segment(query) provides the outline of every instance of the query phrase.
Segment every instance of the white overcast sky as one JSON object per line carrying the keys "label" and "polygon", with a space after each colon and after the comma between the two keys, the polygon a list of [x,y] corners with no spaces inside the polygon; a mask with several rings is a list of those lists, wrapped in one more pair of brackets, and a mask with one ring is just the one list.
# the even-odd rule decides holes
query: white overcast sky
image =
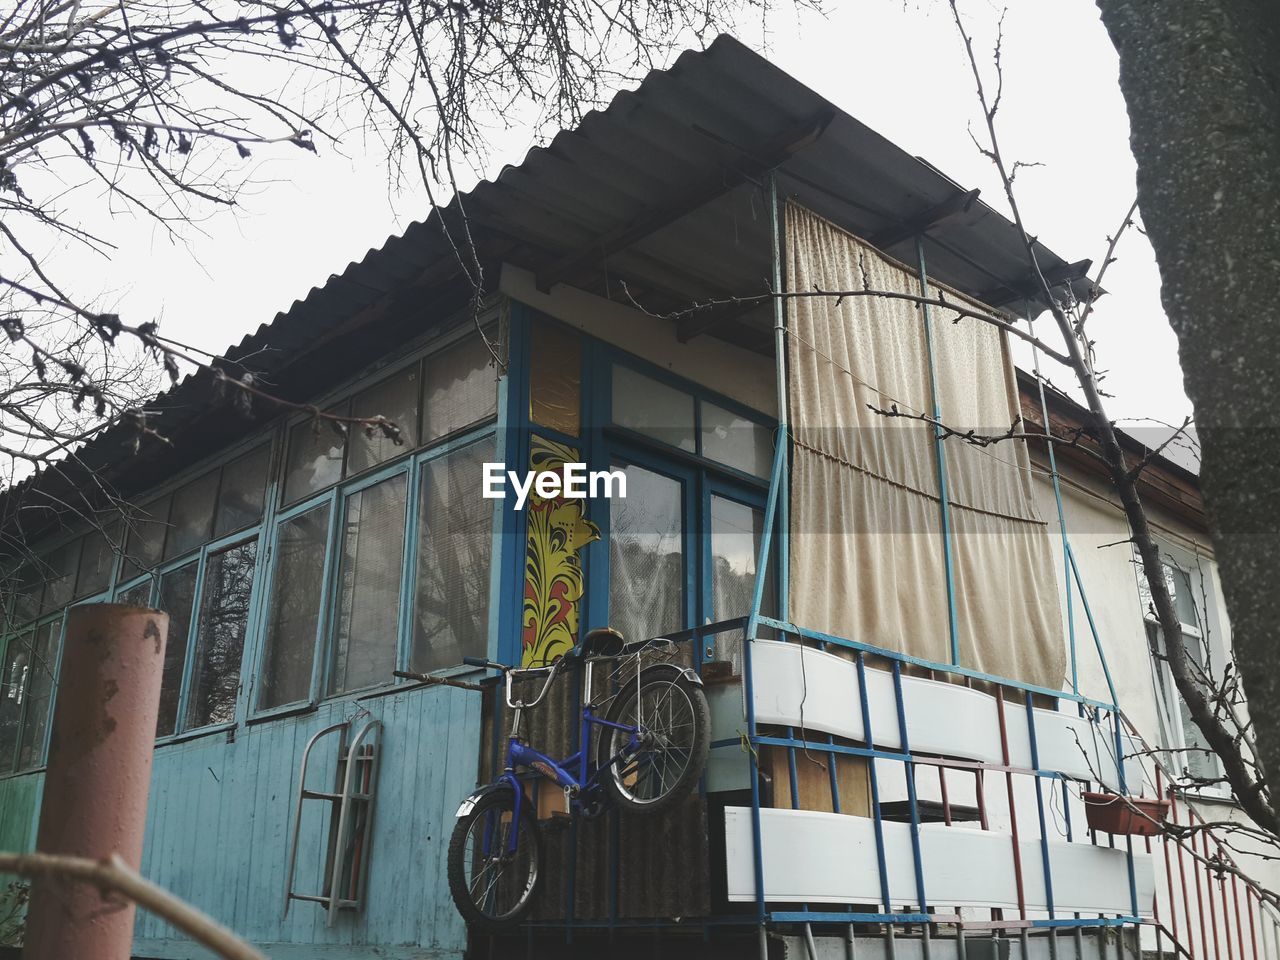
{"label": "white overcast sky", "polygon": [[[121,248],[101,280],[131,318],[160,316],[165,334],[213,351],[223,350],[410,222],[426,213],[418,195],[390,196],[381,159],[354,141],[318,157],[294,149],[261,158],[261,185],[244,198],[238,214],[215,216],[183,247],[146,223],[112,225]],[[1031,229],[1067,260],[1100,257],[1136,190],[1125,107],[1117,83],[1118,62],[1092,0],[1010,0],[1005,25],[1005,96],[999,119],[1006,157],[1045,164],[1018,174],[1019,200]],[[1005,209],[996,173],[970,142],[967,126],[979,118],[969,67],[945,3],[940,0],[834,0],[826,18],[780,7],[766,23],[745,24],[738,37],[826,97],[910,152],[928,160],[963,185],[981,187],[985,201]],[[1092,320],[1102,367],[1109,369],[1113,417],[1178,420],[1190,411],[1177,361],[1177,344],[1160,307],[1158,272],[1144,236],[1130,230],[1104,283],[1109,292]],[[520,160],[532,140],[529,130],[498,130],[486,174]],[[972,30],[986,58],[1001,7],[986,0],[965,0]],[[1045,369],[1062,386],[1070,377]]]}

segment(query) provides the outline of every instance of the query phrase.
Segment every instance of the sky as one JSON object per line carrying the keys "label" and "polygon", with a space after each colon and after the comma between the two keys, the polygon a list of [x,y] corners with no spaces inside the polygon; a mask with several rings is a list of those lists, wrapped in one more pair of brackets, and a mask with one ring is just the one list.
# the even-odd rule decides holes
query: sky
{"label": "sky", "polygon": [[[245,193],[237,213],[215,215],[179,244],[147,222],[118,220],[110,228],[121,246],[110,264],[86,260],[86,281],[102,283],[124,315],[159,317],[165,335],[214,352],[225,349],[390,236],[427,213],[421,195],[390,193],[382,156],[356,139],[315,155],[294,148],[256,154],[258,186]],[[1125,107],[1117,83],[1118,61],[1091,0],[1009,0],[1004,27],[1004,99],[997,119],[1006,158],[1044,164],[1018,173],[1018,198],[1030,229],[1069,261],[1100,258],[1136,192]],[[1003,194],[995,169],[975,149],[967,129],[981,119],[967,60],[946,4],[938,0],[830,0],[826,17],[780,4],[767,19],[744,23],[737,36],[803,82],[914,155],[921,156],[1004,212]],[[1134,229],[1127,233],[1103,284],[1109,291],[1091,320],[1113,415],[1137,427],[1136,417],[1178,421],[1190,411],[1177,361],[1177,344],[1160,307],[1158,270],[1146,238]],[[530,130],[494,128],[491,155],[479,165],[491,176],[504,164],[518,162],[533,142]],[[1001,8],[985,0],[965,0],[967,24],[986,63]],[[1069,375],[1046,370],[1054,382],[1065,387]],[[1032,359],[1022,350],[1015,359],[1028,368]]]}

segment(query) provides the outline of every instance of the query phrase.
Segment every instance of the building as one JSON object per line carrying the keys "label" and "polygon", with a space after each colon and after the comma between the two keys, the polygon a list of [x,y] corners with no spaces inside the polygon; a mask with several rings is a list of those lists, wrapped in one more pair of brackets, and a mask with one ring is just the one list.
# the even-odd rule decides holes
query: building
{"label": "building", "polygon": [[[986,450],[935,440],[931,427],[867,410],[882,402],[1001,432],[1017,416],[1068,424],[1081,415],[1068,398],[1016,379],[1001,332],[975,319],[923,318],[915,303],[857,296],[865,288],[920,295],[921,282],[971,312],[1038,313],[1014,226],[925,162],[909,156],[728,37],[646,82],[317,288],[226,354],[231,374],[250,369],[279,396],[347,416],[391,416],[408,442],[335,431],[301,412],[256,405],[247,418],[207,374],[190,377],[156,401],[154,427],[173,441],[134,452],[124,429],[106,431],[81,459],[137,508],[119,557],[104,534],[59,525],[57,477],[26,486],[23,523],[43,564],[12,571],[0,681],[0,847],[32,844],[65,608],[106,599],[158,605],[171,615],[143,873],[281,958],[498,956],[519,947],[545,955],[610,948],[750,956],[757,948],[844,957],[847,937],[909,952],[1001,950],[1046,956],[1148,950],[1214,958],[1276,956],[1275,912],[1249,883],[1203,864],[1225,850],[1204,834],[1197,848],[1088,831],[1082,791],[1158,796],[1165,788],[1140,741],[1181,749],[1191,737],[1161,662],[1151,656],[1131,557],[1122,518],[1088,461],[1011,443]],[[570,648],[584,629],[610,623],[631,637],[678,636],[706,677],[716,726],[703,790],[656,823],[615,816],[568,824],[553,815],[555,796],[540,797],[549,867],[535,921],[512,938],[470,937],[447,894],[442,857],[457,803],[490,772],[504,716],[493,700],[469,689],[396,679],[396,669],[463,679],[462,656],[541,664]],[[1162,459],[1145,485],[1194,639],[1225,656],[1230,636],[1194,476]],[[626,499],[486,499],[479,493],[486,461],[520,472],[575,462],[626,473]],[[340,750],[365,731],[351,768],[376,795],[332,861],[330,807],[299,798],[309,750],[308,790],[337,790]],[[138,918],[138,957],[203,956],[162,922]],[[483,308],[450,245],[466,213],[487,285]],[[569,746],[568,688],[534,720],[529,736]],[[845,289],[847,297],[795,297],[784,305],[787,377],[779,384],[775,327],[782,279],[789,291]],[[1084,266],[1038,247],[1052,280],[1085,294]],[[1175,817],[1233,815],[1221,798],[1177,795]],[[325,896],[335,875],[347,906],[288,900],[286,890]]]}

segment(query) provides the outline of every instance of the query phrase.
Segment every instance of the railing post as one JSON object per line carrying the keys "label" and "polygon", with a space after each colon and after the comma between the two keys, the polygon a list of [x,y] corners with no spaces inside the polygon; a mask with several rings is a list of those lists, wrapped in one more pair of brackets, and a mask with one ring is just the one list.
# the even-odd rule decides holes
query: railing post
{"label": "railing post", "polygon": [[[762,855],[757,732],[755,717],[751,651],[759,621],[768,570],[773,528],[786,484],[788,450],[785,311],[782,299],[774,297],[774,337],[778,426],[762,535],[759,549],[751,609],[744,631],[743,683],[749,752],[752,806],[753,862],[761,960],[766,960],[767,946],[765,927],[766,914]],[[781,293],[782,275],[779,213],[776,174],[771,171],[768,178],[771,225],[771,246],[774,292]],[[789,562],[787,547],[788,530],[784,529],[780,531],[778,575],[782,584],[787,582]],[[789,619],[788,611],[782,610],[782,620]]]}
{"label": "railing post", "polygon": [[[1047,819],[1045,813],[1036,728],[1033,696],[1029,691],[1025,697],[1032,770],[1034,775],[1039,827],[1041,838],[1041,849],[1047,907],[1050,920],[1055,918],[1054,898],[1049,840],[1047,833]],[[1053,935],[1051,930],[1051,945]]]}
{"label": "railing post", "polygon": [[[892,913],[879,794],[875,757],[868,757],[868,771],[872,805],[872,816],[882,903],[886,914]],[[868,750],[874,749],[874,744],[863,651],[856,652],[856,669],[859,688],[860,708],[863,721],[865,743]]]}
{"label": "railing post", "polygon": [[[69,609],[37,841],[37,851],[101,861],[117,856],[135,870],[140,867],[164,657],[169,617],[159,610],[116,604],[91,604]],[[135,908],[131,902],[111,902],[95,886],[43,876],[34,880],[23,955],[33,960],[127,960],[131,954]]]}

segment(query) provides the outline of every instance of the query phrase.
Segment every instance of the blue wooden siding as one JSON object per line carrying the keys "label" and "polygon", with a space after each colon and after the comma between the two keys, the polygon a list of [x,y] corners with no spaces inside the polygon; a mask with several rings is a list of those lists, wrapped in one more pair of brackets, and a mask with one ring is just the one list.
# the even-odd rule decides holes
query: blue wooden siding
{"label": "blue wooden siding", "polygon": [[[0,850],[11,852],[27,852],[34,849],[39,807],[44,781],[44,774],[40,772],[0,780]],[[0,873],[0,916],[6,912],[6,887],[15,878],[9,874]]]}
{"label": "blue wooden siding", "polygon": [[26,775],[0,779],[0,849],[12,852],[26,852],[34,849],[39,804],[44,782],[44,774],[40,772]]}
{"label": "blue wooden siding", "polygon": [[[457,805],[475,784],[480,734],[480,697],[467,691],[438,687],[386,695],[361,702],[341,701],[321,705],[319,711],[240,728],[230,743],[225,733],[161,747],[156,751],[142,873],[206,912],[241,935],[264,946],[273,958],[377,956],[381,958],[459,957],[465,945],[465,930],[446,889],[444,854]],[[344,911],[333,928],[326,928],[323,907],[294,902],[286,921],[281,917],[291,815],[302,749],[313,732],[363,711],[384,722],[366,904],[362,913]],[[295,887],[310,893],[320,891],[328,805],[309,801],[305,806]],[[135,950],[139,957],[207,957],[159,919],[141,914],[137,920]],[[327,739],[314,750],[310,784],[315,789],[332,789],[337,739]]]}

